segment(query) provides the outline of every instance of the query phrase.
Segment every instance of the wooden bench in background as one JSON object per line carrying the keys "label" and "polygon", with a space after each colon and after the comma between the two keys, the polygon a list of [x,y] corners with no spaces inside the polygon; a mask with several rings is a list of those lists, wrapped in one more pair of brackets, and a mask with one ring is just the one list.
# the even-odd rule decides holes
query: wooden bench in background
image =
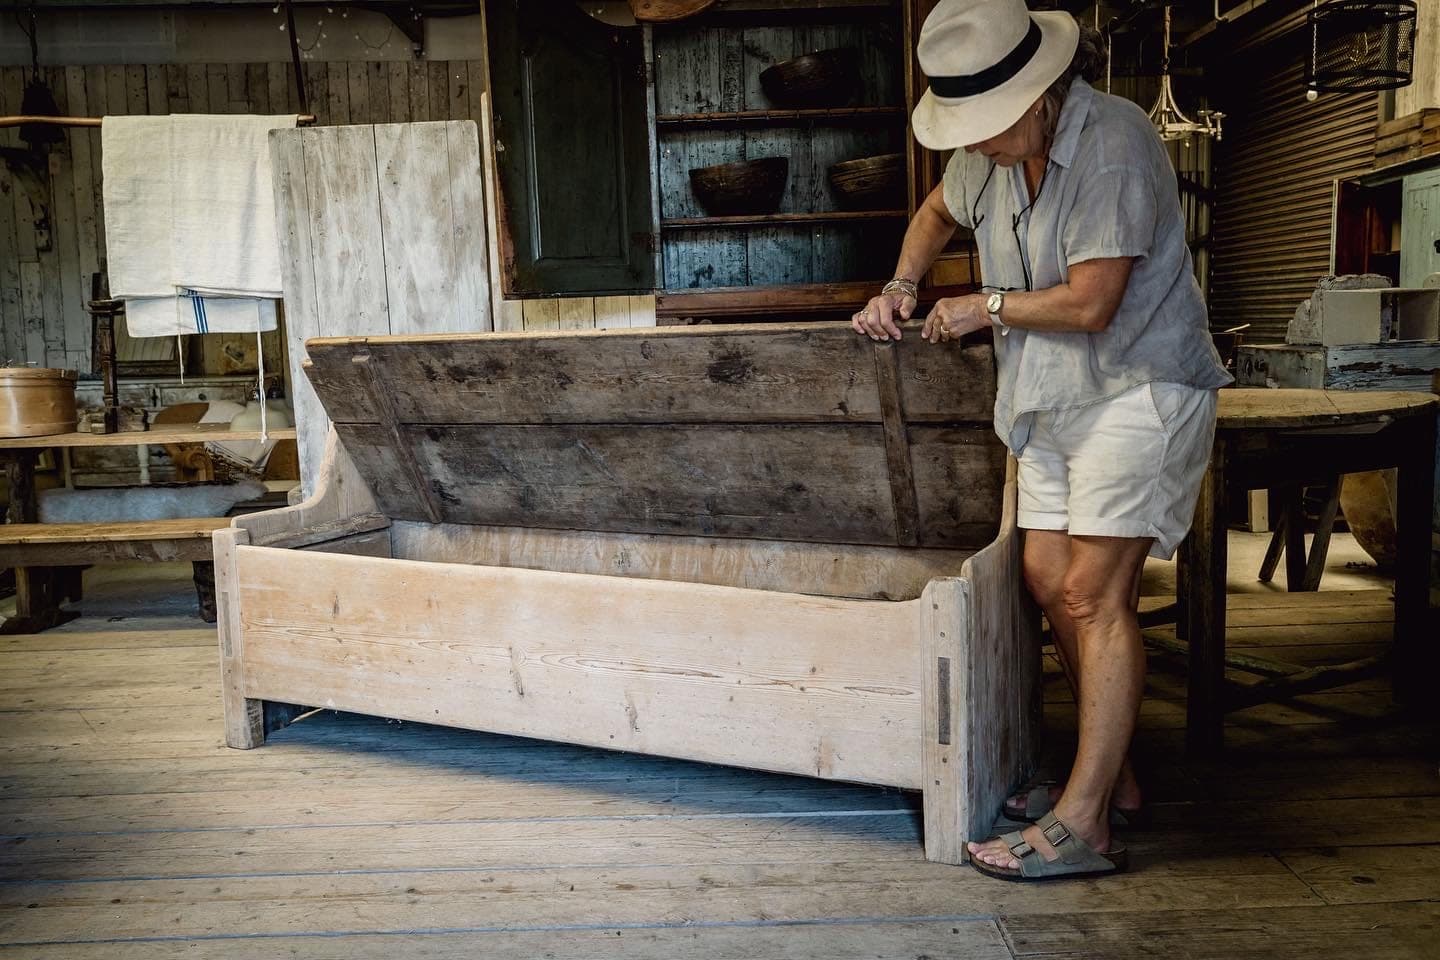
{"label": "wooden bench in background", "polygon": [[230,524],[230,517],[211,517],[146,521],[102,523],[21,523],[0,525],[0,567],[16,568],[17,614],[0,624],[0,634],[39,632],[79,616],[78,612],[59,609],[64,600],[79,600],[78,580],[71,568],[97,563],[124,561],[196,561],[196,582],[203,616],[208,604],[213,610],[213,571],[197,568],[200,563],[211,566],[211,533]]}
{"label": "wooden bench in background", "polygon": [[[228,517],[211,517],[165,520],[59,524],[39,524],[34,477],[37,458],[44,449],[57,448],[198,444],[210,440],[258,440],[259,431],[233,431],[211,424],[175,424],[160,430],[99,434],[74,433],[34,437],[0,439],[0,461],[6,466],[10,490],[9,522],[0,526],[0,568],[15,569],[17,606],[15,615],[0,624],[0,633],[36,633],[75,618],[79,613],[59,609],[64,600],[80,600],[78,569],[96,562],[136,561],[193,561],[201,615],[213,622],[214,597],[211,532],[229,525]],[[268,431],[274,439],[295,439],[293,428]]]}

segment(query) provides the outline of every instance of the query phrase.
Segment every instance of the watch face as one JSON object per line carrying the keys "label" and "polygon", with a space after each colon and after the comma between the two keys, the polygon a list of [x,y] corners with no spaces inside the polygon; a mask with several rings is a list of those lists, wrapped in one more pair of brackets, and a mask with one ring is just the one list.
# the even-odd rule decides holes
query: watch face
{"label": "watch face", "polygon": [[999,293],[992,293],[987,300],[987,312],[994,314],[999,312],[1003,304],[1003,295]]}

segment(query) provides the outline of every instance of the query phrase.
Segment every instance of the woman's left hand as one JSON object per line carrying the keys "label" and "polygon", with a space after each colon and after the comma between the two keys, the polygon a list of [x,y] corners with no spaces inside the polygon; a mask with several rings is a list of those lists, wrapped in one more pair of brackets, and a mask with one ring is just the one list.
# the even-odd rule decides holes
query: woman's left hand
{"label": "woman's left hand", "polygon": [[986,296],[979,294],[972,294],[938,300],[925,319],[921,337],[932,343],[961,339],[964,335],[992,326],[986,307]]}

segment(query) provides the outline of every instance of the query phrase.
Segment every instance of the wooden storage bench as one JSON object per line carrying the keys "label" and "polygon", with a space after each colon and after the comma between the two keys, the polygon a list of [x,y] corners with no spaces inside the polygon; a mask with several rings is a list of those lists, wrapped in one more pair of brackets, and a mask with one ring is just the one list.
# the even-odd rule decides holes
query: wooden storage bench
{"label": "wooden storage bench", "polygon": [[314,495],[294,507],[237,518],[214,536],[227,743],[247,749],[308,705],[630,751],[923,791],[927,857],[960,863],[965,839],[984,836],[1007,792],[1031,772],[1038,730],[1039,650],[1035,616],[1021,596],[1012,466],[990,423],[995,386],[991,344],[930,345],[913,329],[902,343],[874,343],[837,324],[309,340],[307,372],[335,425]]}

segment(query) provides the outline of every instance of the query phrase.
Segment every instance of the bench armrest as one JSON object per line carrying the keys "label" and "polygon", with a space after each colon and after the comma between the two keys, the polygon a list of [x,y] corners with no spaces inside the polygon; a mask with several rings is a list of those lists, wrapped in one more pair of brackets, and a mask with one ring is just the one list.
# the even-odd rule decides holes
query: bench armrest
{"label": "bench armrest", "polygon": [[367,485],[355,468],[332,426],[327,437],[325,452],[316,481],[314,494],[296,505],[234,517],[231,527],[242,532],[240,540],[251,545],[297,547],[390,527],[390,518],[380,512]]}

